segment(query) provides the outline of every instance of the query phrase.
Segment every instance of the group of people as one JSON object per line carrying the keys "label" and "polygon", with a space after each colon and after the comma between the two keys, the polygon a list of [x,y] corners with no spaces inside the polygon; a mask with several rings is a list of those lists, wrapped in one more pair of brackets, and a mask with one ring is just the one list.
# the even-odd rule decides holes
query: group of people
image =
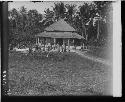
{"label": "group of people", "polygon": [[37,50],[48,51],[54,51],[63,52],[70,51],[70,48],[68,46],[67,48],[65,44],[61,45],[57,44],[59,43],[52,45],[49,43],[45,45],[36,45],[35,49]]}
{"label": "group of people", "polygon": [[[27,49],[29,53],[31,53],[35,51],[44,51],[48,52],[51,51],[64,52],[69,52],[72,50],[70,49],[75,49],[80,50],[84,49],[85,46],[84,45],[80,46],[75,47],[77,46],[68,46],[65,44],[60,45],[59,43],[51,45],[53,44],[49,43],[46,43],[48,44],[38,44],[34,46],[27,47],[23,45],[17,47],[16,50],[17,51],[25,51],[26,50],[27,52]],[[10,51],[12,49],[10,46]]]}
{"label": "group of people", "polygon": [[66,52],[70,52],[71,49],[82,50],[88,49],[87,48],[84,44],[84,43],[80,46],[74,46],[76,45],[72,46],[69,46],[65,44],[60,45],[59,43],[55,44],[51,45],[53,44],[47,43],[49,44],[41,45],[36,45],[36,49],[34,50],[40,50],[49,52],[50,51]]}

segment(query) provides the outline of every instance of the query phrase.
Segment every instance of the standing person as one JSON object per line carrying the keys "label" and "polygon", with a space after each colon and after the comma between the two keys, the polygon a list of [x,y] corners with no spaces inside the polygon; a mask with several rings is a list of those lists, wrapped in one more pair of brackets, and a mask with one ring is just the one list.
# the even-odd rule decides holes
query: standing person
{"label": "standing person", "polygon": [[62,46],[62,52],[64,52],[64,43]]}
{"label": "standing person", "polygon": [[9,50],[13,50],[13,46],[14,48],[13,44],[10,44],[9,46]]}
{"label": "standing person", "polygon": [[63,45],[61,45],[60,48],[60,52],[63,52]]}
{"label": "standing person", "polygon": [[29,46],[29,54],[32,54],[32,44],[27,45]]}
{"label": "standing person", "polygon": [[45,46],[45,51],[48,51],[48,47],[47,42]]}
{"label": "standing person", "polygon": [[29,47],[29,53],[32,53],[32,49],[33,48]]}
{"label": "standing person", "polygon": [[57,44],[57,49],[59,53],[60,51],[60,46],[61,45]]}
{"label": "standing person", "polygon": [[64,52],[66,52],[66,43],[64,43]]}
{"label": "standing person", "polygon": [[39,49],[38,45],[36,45],[35,48],[37,51]]}
{"label": "standing person", "polygon": [[52,44],[48,43],[48,51],[52,50],[51,49],[51,45]]}
{"label": "standing person", "polygon": [[84,43],[82,43],[81,48],[82,52],[84,49]]}

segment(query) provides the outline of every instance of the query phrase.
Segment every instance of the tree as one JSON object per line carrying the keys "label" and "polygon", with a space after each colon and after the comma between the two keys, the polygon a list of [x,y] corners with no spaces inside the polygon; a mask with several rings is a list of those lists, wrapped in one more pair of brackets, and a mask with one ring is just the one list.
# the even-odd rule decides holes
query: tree
{"label": "tree", "polygon": [[9,20],[9,35],[10,43],[15,43],[16,41],[16,45],[20,43],[26,43],[24,44],[29,45],[29,43],[32,43],[32,41],[36,34],[42,31],[44,29],[41,29],[41,25],[39,21],[41,21],[43,17],[42,18],[42,14],[40,14],[36,11],[38,10],[31,10],[27,11],[25,7],[21,7],[20,11],[18,11],[15,9],[14,9],[10,11],[9,12],[8,16]]}
{"label": "tree", "polygon": [[18,11],[15,9],[11,9],[13,10],[9,11],[8,15],[9,21],[9,43],[15,44],[14,43],[14,42],[17,43],[18,39],[18,34],[17,34],[19,30],[18,31],[19,21],[20,15]]}
{"label": "tree", "polygon": [[54,10],[50,10],[49,8],[44,11],[45,13],[45,18],[42,22],[45,26],[46,27],[57,21],[61,18],[65,18],[66,14],[64,13],[66,13],[66,9],[64,3],[62,2],[58,2],[60,3],[55,3],[53,9]]}
{"label": "tree", "polygon": [[[96,4],[97,8],[97,14],[98,14],[96,18],[97,18],[96,21],[98,23],[94,23],[97,25],[97,34],[96,41],[99,42],[99,41],[102,42],[99,40],[104,40],[104,38],[106,42],[107,40],[106,39],[110,36],[107,34],[111,33],[109,34],[113,33],[108,31],[111,31],[112,27],[112,2],[108,1],[95,1],[94,3]],[[109,29],[111,30],[108,30]]]}
{"label": "tree", "polygon": [[89,40],[93,41],[95,41],[91,39],[96,39],[97,43],[98,43],[100,39],[106,39],[107,34],[111,33],[106,29],[113,27],[112,26],[112,16],[110,16],[112,12],[112,9],[111,2],[95,2],[90,4],[87,2],[86,2],[81,6],[78,7],[78,9],[76,9],[76,5],[74,4],[66,4],[66,6],[63,2],[59,2],[54,4],[53,10],[50,10],[49,8],[44,11],[44,16],[41,14],[36,10],[29,10],[29,11],[24,7],[20,7],[22,8],[18,11],[15,9],[11,10],[8,14],[9,20],[9,38],[11,43],[14,42],[18,43],[20,42],[24,42],[31,41],[31,40],[37,33],[41,32],[48,26],[57,21],[61,18],[64,19],[72,26],[77,30],[78,34],[82,35],[86,40],[86,45]]}
{"label": "tree", "polygon": [[54,8],[53,6],[54,16],[57,21],[61,18],[65,18],[66,9],[64,3],[62,2],[58,3],[55,3]]}
{"label": "tree", "polygon": [[96,40],[95,40],[96,42],[99,38],[101,32],[101,28],[100,30],[101,27],[99,26],[101,26],[102,22],[106,22],[104,21],[106,20],[99,15],[96,15],[98,16],[93,19],[95,19],[95,23],[97,26],[97,33]]}
{"label": "tree", "polygon": [[[93,4],[89,5],[88,3],[85,3],[84,5],[81,6],[79,6],[79,11],[77,12],[78,13],[79,19],[80,20],[82,27],[83,30],[82,32],[82,36],[85,36],[85,39],[86,39],[86,45],[88,41],[88,33],[87,33],[87,28],[89,28],[89,22],[91,22],[92,19],[93,19],[93,17],[95,16],[95,9],[94,7]],[[84,31],[84,32],[83,32]]]}
{"label": "tree", "polygon": [[68,21],[68,22],[73,23],[76,11],[76,5],[72,4],[71,5],[67,4],[64,6],[67,8],[66,17]]}
{"label": "tree", "polygon": [[31,34],[33,38],[35,34],[36,36],[36,32],[37,33],[41,32],[41,26],[39,21],[41,21],[43,17],[42,18],[42,14],[39,14],[37,10],[29,10],[28,13],[28,24],[27,29],[28,27],[27,31],[28,29],[30,36]]}
{"label": "tree", "polygon": [[45,12],[45,18],[42,23],[46,26],[44,27],[51,25],[54,21],[55,23],[54,12],[55,11],[51,11],[49,8],[43,12]]}

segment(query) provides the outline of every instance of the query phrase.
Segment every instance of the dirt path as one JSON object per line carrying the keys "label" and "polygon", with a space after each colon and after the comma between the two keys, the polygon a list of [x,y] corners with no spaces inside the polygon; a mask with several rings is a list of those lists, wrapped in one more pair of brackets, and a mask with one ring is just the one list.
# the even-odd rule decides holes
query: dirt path
{"label": "dirt path", "polygon": [[112,63],[105,60],[101,58],[97,58],[89,55],[85,55],[85,52],[83,52],[76,50],[71,50],[71,52],[74,52],[81,56],[83,56],[83,57],[93,61],[101,63],[107,65],[111,65]]}

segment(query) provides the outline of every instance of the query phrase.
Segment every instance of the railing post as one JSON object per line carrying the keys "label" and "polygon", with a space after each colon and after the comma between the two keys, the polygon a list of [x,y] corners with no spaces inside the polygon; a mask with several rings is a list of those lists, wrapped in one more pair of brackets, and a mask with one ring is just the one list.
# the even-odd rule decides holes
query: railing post
{"label": "railing post", "polygon": [[68,51],[70,51],[70,39],[68,39]]}
{"label": "railing post", "polygon": [[36,39],[36,46],[37,44],[37,37]]}
{"label": "railing post", "polygon": [[67,51],[66,50],[65,42],[63,38],[63,52]]}
{"label": "railing post", "polygon": [[39,43],[39,36],[38,38],[38,45]]}
{"label": "railing post", "polygon": [[44,44],[43,51],[45,51],[45,37],[44,39],[43,37],[44,41],[43,40]]}
{"label": "railing post", "polygon": [[75,47],[74,40],[73,38],[73,47]]}
{"label": "railing post", "polygon": [[54,49],[55,51],[56,43],[56,38],[54,38]]}

